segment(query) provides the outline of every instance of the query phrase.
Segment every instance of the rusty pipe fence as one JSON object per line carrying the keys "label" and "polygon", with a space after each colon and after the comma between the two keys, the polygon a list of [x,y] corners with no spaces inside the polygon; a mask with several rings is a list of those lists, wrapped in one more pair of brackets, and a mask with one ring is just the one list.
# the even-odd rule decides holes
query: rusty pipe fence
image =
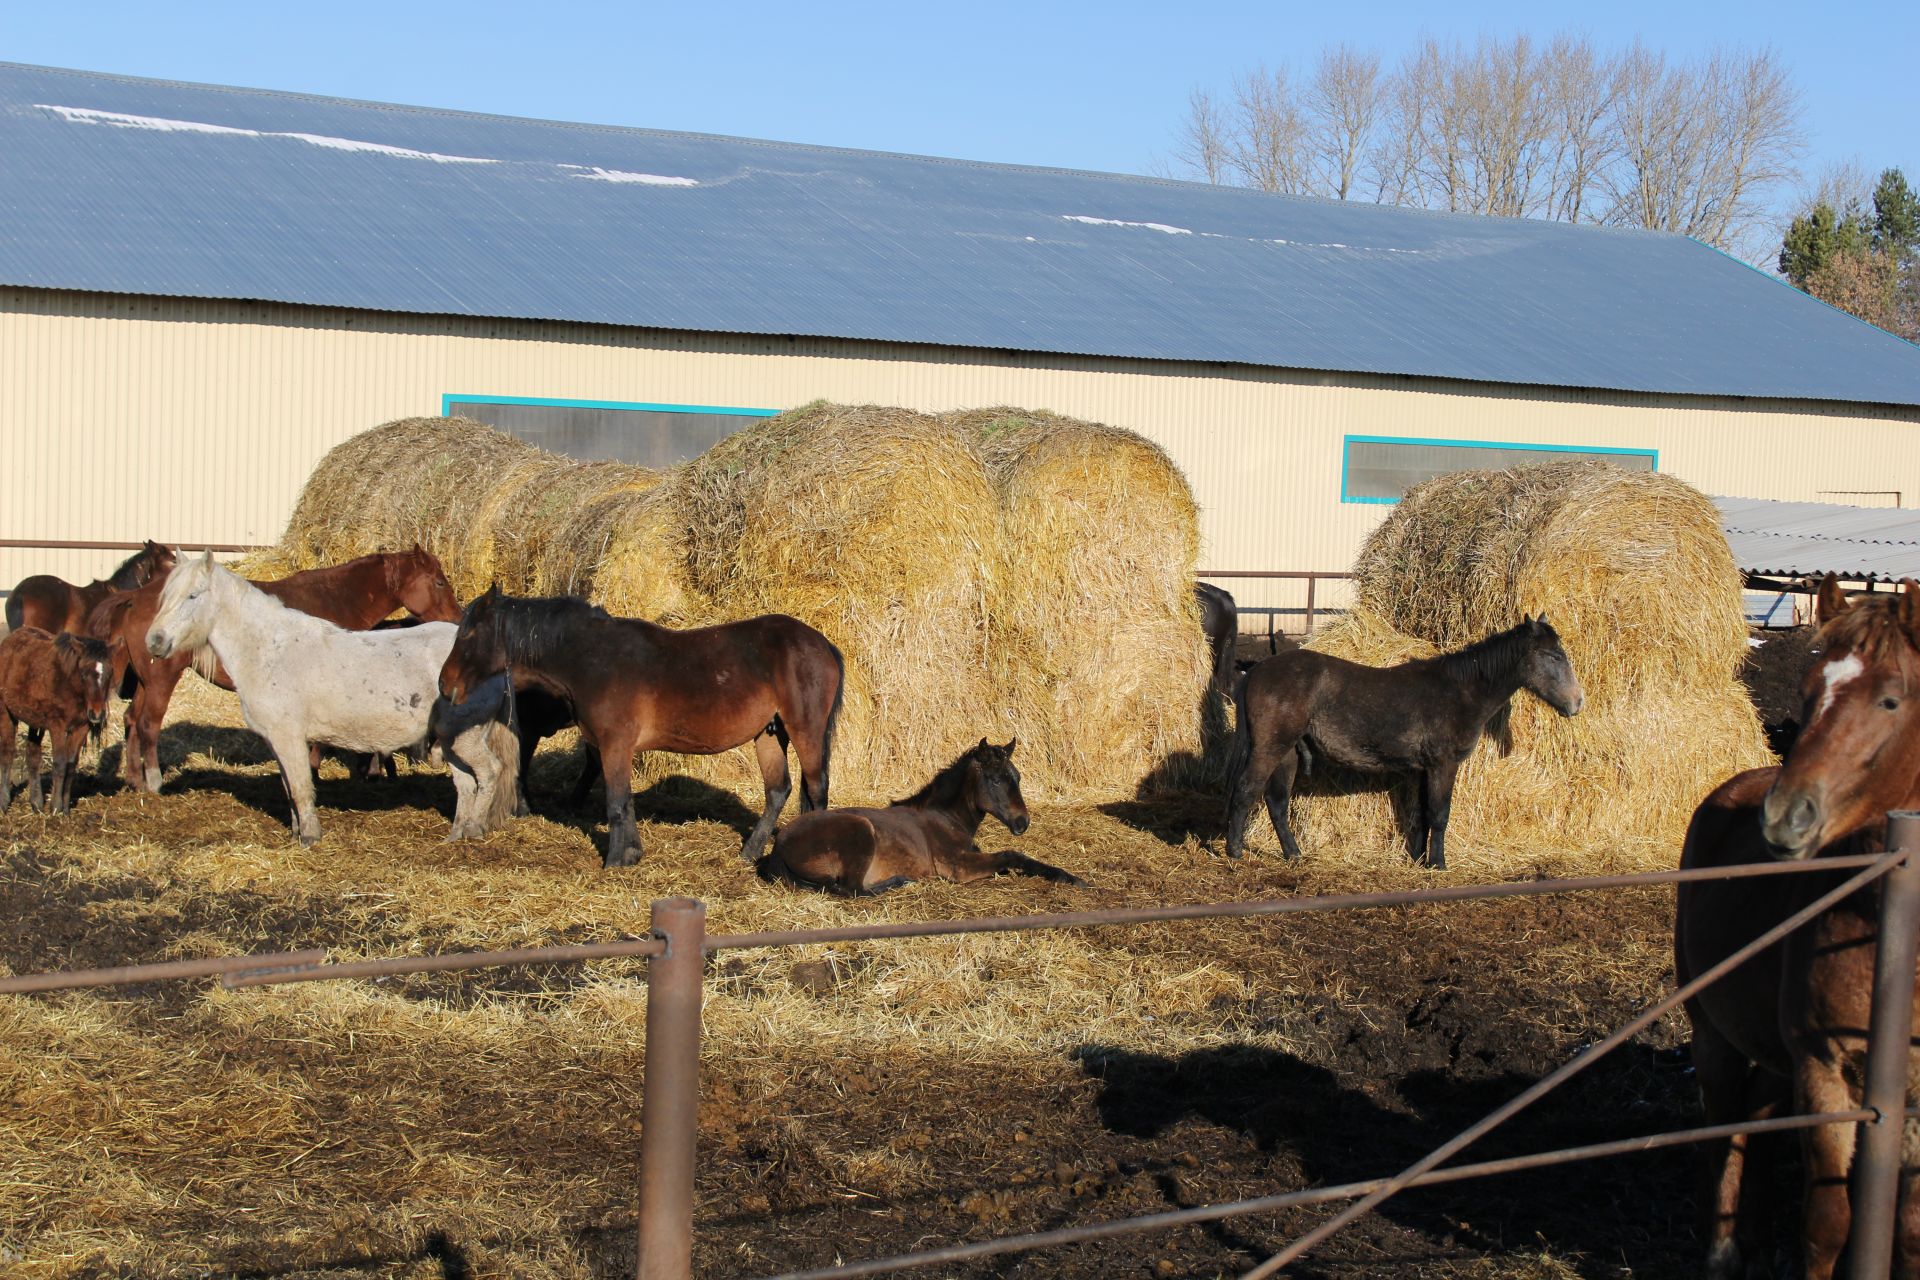
{"label": "rusty pipe fence", "polygon": [[[1306,581],[1303,634],[1310,635],[1314,629],[1317,607],[1317,586],[1320,581],[1350,580],[1354,575],[1347,571],[1263,570],[1197,570],[1194,577],[1209,580],[1256,579],[1287,581]],[[1271,645],[1275,634],[1274,619],[1280,611],[1278,609],[1248,606],[1245,611],[1265,613],[1267,618],[1267,639]]]}
{"label": "rusty pipe fence", "polygon": [[[1894,1246],[1916,958],[1920,945],[1920,811],[1890,814],[1888,853],[1746,866],[1451,887],[1427,890],[715,935],[705,933],[705,904],[684,897],[654,901],[649,937],[590,944],[407,957],[329,964],[318,950],[1,977],[0,996],[215,976],[230,989],[329,979],[630,957],[648,958],[637,1266],[640,1280],[690,1280],[704,958],[720,950],[1058,928],[1102,927],[1345,909],[1374,909],[1767,876],[1850,871],[1853,875],[1413,1164],[1390,1177],[986,1241],[911,1254],[784,1274],[775,1280],[840,1280],[1081,1243],[1264,1212],[1345,1201],[1354,1203],[1252,1270],[1242,1280],[1269,1277],[1401,1190],[1732,1137],[1846,1123],[1862,1126],[1853,1187],[1852,1280],[1875,1280],[1888,1274]],[[1445,1168],[1446,1161],[1643,1030],[1665,1013],[1852,894],[1883,880],[1864,1105],[1854,1110],[1691,1129]]]}

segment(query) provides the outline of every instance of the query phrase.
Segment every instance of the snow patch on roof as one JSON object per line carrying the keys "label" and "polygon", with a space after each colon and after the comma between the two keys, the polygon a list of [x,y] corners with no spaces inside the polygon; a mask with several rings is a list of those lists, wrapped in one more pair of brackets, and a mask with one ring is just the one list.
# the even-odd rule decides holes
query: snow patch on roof
{"label": "snow patch on roof", "polygon": [[441,163],[493,164],[499,161],[482,158],[446,155],[352,139],[304,133],[277,133],[215,125],[208,123],[47,104],[34,104],[41,109],[56,113],[69,122],[166,132],[184,132],[264,138],[286,138],[334,150],[374,153],[409,159],[423,159]]}
{"label": "snow patch on roof", "polygon": [[[572,176],[605,182],[687,187],[700,185],[697,180],[683,177],[630,172],[594,167],[584,172],[577,172]],[[578,170],[584,166],[562,165],[563,168]]]}
{"label": "snow patch on roof", "polygon": [[1084,215],[1062,215],[1064,220],[1090,225],[1101,225],[1152,230],[1171,235],[1190,235],[1194,233],[1189,229],[1158,223],[1128,221],[1098,218]]}

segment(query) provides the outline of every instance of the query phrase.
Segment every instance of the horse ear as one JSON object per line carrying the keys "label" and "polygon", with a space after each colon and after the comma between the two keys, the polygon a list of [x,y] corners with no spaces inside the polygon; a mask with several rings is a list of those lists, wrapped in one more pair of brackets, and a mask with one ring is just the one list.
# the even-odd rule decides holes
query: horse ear
{"label": "horse ear", "polygon": [[1899,595],[1895,607],[1895,616],[1915,646],[1920,648],[1920,585],[1913,578],[1901,579]]}
{"label": "horse ear", "polygon": [[983,736],[973,751],[980,752],[987,750],[990,745],[987,738]]}
{"label": "horse ear", "polygon": [[1845,592],[1840,588],[1835,574],[1829,572],[1821,582],[1816,599],[1816,623],[1825,624],[1848,610],[1851,606]]}
{"label": "horse ear", "polygon": [[1017,737],[1011,739],[1002,750],[1007,756],[1011,756],[1017,744]]}

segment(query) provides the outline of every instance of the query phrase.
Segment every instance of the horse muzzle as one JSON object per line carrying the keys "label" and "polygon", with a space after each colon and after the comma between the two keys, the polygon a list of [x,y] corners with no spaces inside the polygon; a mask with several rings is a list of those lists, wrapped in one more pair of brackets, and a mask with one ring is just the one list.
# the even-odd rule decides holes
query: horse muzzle
{"label": "horse muzzle", "polygon": [[169,657],[174,649],[171,639],[163,634],[150,631],[146,638],[146,645],[148,653],[154,658],[163,660]]}
{"label": "horse muzzle", "polygon": [[1023,811],[1013,815],[1010,821],[1006,824],[1010,832],[1016,836],[1024,834],[1030,828],[1030,816]]}
{"label": "horse muzzle", "polygon": [[1777,788],[1769,791],[1763,802],[1760,813],[1762,834],[1774,855],[1784,859],[1797,859],[1807,857],[1818,848],[1818,836],[1824,820],[1823,808],[1817,800],[1805,791],[1780,792]]}

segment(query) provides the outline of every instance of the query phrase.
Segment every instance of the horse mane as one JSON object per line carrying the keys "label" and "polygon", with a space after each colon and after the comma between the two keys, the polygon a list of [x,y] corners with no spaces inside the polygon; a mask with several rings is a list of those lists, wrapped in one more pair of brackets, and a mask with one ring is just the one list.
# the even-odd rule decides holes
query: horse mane
{"label": "horse mane", "polygon": [[[1498,678],[1511,672],[1537,644],[1531,622],[1527,621],[1493,634],[1460,649],[1439,656],[1434,660],[1446,675],[1457,680],[1476,678]],[[1542,622],[1540,635],[1557,640],[1557,635],[1549,625]]]}
{"label": "horse mane", "polygon": [[152,544],[145,544],[119,565],[105,581],[116,590],[130,590],[140,586],[152,576],[150,569],[146,577],[139,576],[142,567],[149,559]]}
{"label": "horse mane", "polygon": [[[500,628],[508,661],[514,663],[545,658],[551,643],[583,622],[611,619],[605,609],[576,596],[538,597],[515,597],[502,594],[492,597],[493,619]],[[470,619],[473,606],[469,605],[466,616]]]}
{"label": "horse mane", "polygon": [[891,807],[926,807],[938,800],[943,802],[957,794],[968,768],[980,750],[977,745],[969,748],[935,774],[933,778],[918,791],[908,797],[892,802]]}

